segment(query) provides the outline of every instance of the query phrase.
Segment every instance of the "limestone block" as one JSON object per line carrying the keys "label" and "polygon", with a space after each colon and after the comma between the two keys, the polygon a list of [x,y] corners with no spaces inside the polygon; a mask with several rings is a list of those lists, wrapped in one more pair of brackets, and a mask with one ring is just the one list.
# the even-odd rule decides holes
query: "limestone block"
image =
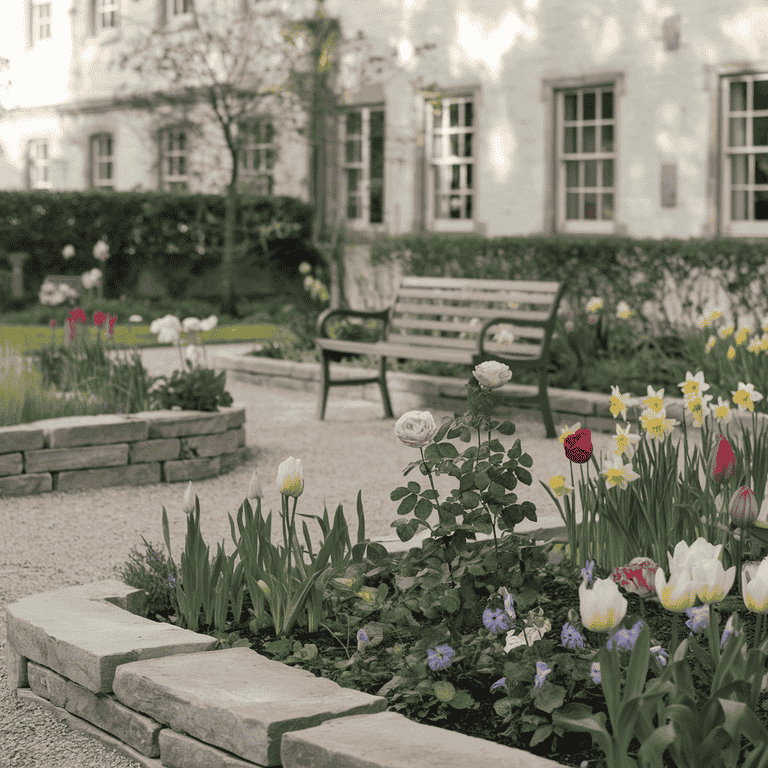
{"label": "limestone block", "polygon": [[71,713],[88,721],[118,738],[141,753],[151,757],[158,757],[160,753],[158,736],[162,726],[150,718],[124,706],[111,694],[96,694],[70,681],[66,681],[66,690],[65,709]]}
{"label": "limestone block", "polygon": [[44,420],[34,423],[43,430],[46,448],[67,448],[114,444],[145,440],[149,437],[147,424],[141,421],[129,420],[127,416],[116,414],[91,415],[75,416]]}
{"label": "limestone block", "polygon": [[178,459],[180,454],[180,440],[176,439],[158,440],[160,439],[137,442],[130,445],[129,454],[129,464],[135,464],[165,461]]}
{"label": "limestone block", "polygon": [[34,693],[47,699],[56,706],[61,707],[65,706],[67,696],[66,691],[67,682],[66,678],[51,670],[34,662],[28,662],[28,674],[29,686]]}
{"label": "limestone block", "polygon": [[15,496],[22,496],[53,491],[53,479],[51,473],[37,473],[35,474],[26,474],[4,477],[0,477],[0,498]]}
{"label": "limestone block", "polygon": [[163,464],[163,482],[178,482],[201,479],[209,477],[214,477],[219,474],[220,466],[220,456],[212,457],[182,460],[183,461],[168,461]]}
{"label": "limestone block", "polygon": [[16,652],[9,641],[6,640],[3,651],[5,658],[7,682],[10,693],[14,699],[17,697],[17,688],[26,688],[29,686],[28,673],[28,660]]}
{"label": "limestone block", "polygon": [[191,436],[186,438],[182,438],[182,454],[185,447],[193,456],[202,457],[219,456],[226,453],[233,453],[238,447],[238,436],[235,431],[228,431],[214,435],[209,435]]}
{"label": "limestone block", "polygon": [[161,482],[161,471],[159,462],[148,464],[136,464],[110,468],[70,471],[61,472],[57,473],[54,485],[57,491],[88,490],[101,487],[121,485],[147,485]]}
{"label": "limestone block", "polygon": [[249,648],[232,648],[223,650],[189,654],[122,665],[117,669],[113,683],[113,690],[118,700],[179,732],[227,751],[262,766],[281,766],[280,745],[282,735],[288,731],[313,727],[329,719],[351,715],[383,712],[386,708],[386,699],[342,687],[327,678],[317,678],[310,671],[294,669],[279,662],[267,659]]}
{"label": "limestone block", "polygon": [[38,424],[23,424],[17,425],[0,427],[0,454],[4,454],[19,451],[36,450],[44,447],[45,443],[45,438],[42,430]]}
{"label": "limestone block", "polygon": [[163,728],[160,732],[159,741],[161,761],[165,768],[255,768],[254,764],[183,734],[179,734],[168,728]]}
{"label": "limestone block", "polygon": [[228,414],[216,412],[186,411],[160,410],[158,411],[144,411],[126,415],[125,418],[129,420],[139,420],[148,424],[148,435],[142,439],[154,439],[184,437],[192,435],[210,434],[223,432],[227,430]]}
{"label": "limestone block", "polygon": [[9,453],[7,454],[0,454],[0,476],[7,476],[18,475],[23,472],[23,453]]}
{"label": "limestone block", "polygon": [[128,445],[124,443],[113,445],[102,445],[63,449],[48,449],[37,451],[30,451],[25,454],[26,471],[30,473],[76,469],[95,467],[107,467],[124,465],[128,463]]}

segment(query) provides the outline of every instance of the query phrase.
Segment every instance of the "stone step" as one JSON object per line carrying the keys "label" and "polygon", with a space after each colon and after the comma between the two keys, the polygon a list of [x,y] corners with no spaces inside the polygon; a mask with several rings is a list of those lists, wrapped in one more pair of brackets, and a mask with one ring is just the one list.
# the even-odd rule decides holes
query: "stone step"
{"label": "stone step", "polygon": [[353,768],[425,768],[436,765],[458,768],[478,759],[488,767],[562,768],[557,763],[487,741],[412,722],[398,713],[386,712],[386,698],[345,688],[326,678],[266,658],[246,647],[213,651],[215,638],[138,617],[145,594],[118,581],[109,580],[26,598],[6,607],[8,631],[5,651],[12,694],[50,709],[56,717],[149,768],[203,766],[296,768],[347,765]]}

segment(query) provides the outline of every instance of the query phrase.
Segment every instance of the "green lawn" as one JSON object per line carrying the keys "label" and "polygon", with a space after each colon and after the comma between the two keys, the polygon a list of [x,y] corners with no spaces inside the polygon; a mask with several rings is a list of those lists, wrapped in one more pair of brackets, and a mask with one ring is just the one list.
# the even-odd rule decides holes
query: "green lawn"
{"label": "green lawn", "polygon": [[[52,345],[63,345],[67,329],[63,328],[52,329],[46,326],[3,326],[0,333],[4,347],[6,341],[14,352],[26,355]],[[205,345],[250,342],[260,342],[285,338],[285,332],[276,326],[267,324],[253,325],[240,324],[215,328],[211,331],[201,333],[202,341]],[[158,335],[150,332],[149,325],[133,324],[129,325],[114,325],[114,342],[109,343],[110,347],[121,349],[170,346],[170,344],[158,344]],[[198,334],[182,334],[182,341],[186,338],[195,339]],[[98,330],[92,327],[88,329],[95,340]],[[78,333],[83,333],[85,328],[80,327]]]}

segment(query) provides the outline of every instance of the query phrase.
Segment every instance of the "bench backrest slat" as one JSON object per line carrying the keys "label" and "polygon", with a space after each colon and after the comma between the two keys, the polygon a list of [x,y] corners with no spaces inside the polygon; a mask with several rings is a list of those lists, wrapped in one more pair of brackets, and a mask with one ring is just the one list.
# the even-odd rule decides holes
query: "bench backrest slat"
{"label": "bench backrest slat", "polygon": [[[477,349],[477,334],[488,319],[503,317],[505,321],[489,327],[485,347],[488,351],[534,357],[541,355],[546,326],[552,316],[554,306],[561,284],[556,282],[478,280],[463,278],[444,278],[403,276],[390,312],[387,340],[406,344],[465,350]],[[498,344],[491,340],[506,324],[514,339],[499,338]]]}

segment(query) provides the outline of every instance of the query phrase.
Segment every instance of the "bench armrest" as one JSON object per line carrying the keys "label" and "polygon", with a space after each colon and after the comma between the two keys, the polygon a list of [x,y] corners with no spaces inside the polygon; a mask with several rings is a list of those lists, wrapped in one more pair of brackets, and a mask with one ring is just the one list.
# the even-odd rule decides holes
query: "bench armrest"
{"label": "bench armrest", "polygon": [[333,309],[329,308],[321,313],[318,318],[316,326],[317,334],[320,338],[329,338],[328,333],[326,328],[326,324],[330,319],[338,317],[358,317],[364,319],[372,319],[384,321],[383,333],[386,334],[389,318],[389,309],[376,312],[360,311],[342,308]]}

